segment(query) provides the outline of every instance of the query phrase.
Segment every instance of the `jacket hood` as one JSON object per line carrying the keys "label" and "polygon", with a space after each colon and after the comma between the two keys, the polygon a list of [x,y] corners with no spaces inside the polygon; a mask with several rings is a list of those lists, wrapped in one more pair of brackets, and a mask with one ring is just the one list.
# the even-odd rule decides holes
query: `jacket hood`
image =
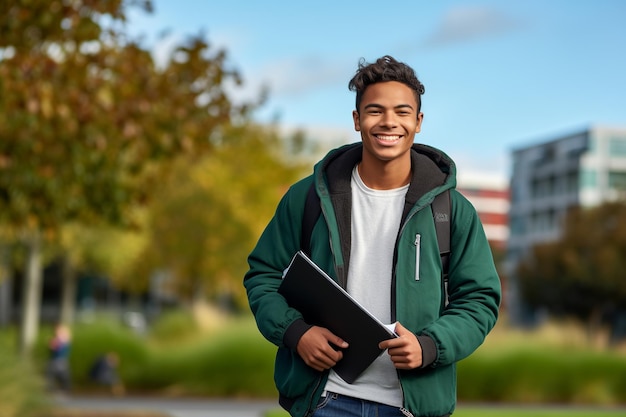
{"label": "jacket hood", "polygon": [[[446,190],[456,187],[456,167],[454,161],[442,151],[430,146],[416,143],[412,146],[411,153],[412,175],[411,183],[406,198],[407,205],[414,205],[424,197],[428,197],[425,204],[429,204],[436,195]],[[314,169],[318,192],[322,196],[349,193],[352,170],[362,157],[363,146],[360,141],[331,150],[321,161],[316,164]]]}

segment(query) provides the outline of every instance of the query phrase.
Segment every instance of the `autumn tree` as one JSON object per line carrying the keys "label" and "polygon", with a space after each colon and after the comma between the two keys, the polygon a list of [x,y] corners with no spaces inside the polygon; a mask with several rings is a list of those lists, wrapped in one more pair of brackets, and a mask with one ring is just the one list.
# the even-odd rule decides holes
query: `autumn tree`
{"label": "autumn tree", "polygon": [[575,317],[588,323],[591,332],[597,330],[603,318],[617,309],[626,305],[626,281],[622,275],[626,269],[626,206],[623,202],[610,202],[594,208],[574,208],[567,214],[561,238],[556,241],[539,244],[534,247],[531,254],[519,265],[518,273],[525,302],[531,307],[544,309],[553,315]]}
{"label": "autumn tree", "polygon": [[221,142],[212,153],[192,164],[181,161],[168,182],[164,183],[150,208],[148,230],[151,235],[151,244],[138,266],[145,270],[135,275],[147,276],[153,270],[167,270],[171,278],[170,290],[183,300],[191,302],[226,296],[240,306],[245,305],[245,294],[241,281],[247,267],[246,259],[263,229],[271,217],[280,198],[289,185],[304,174],[304,165],[293,152],[293,141],[302,140],[302,135],[280,136],[273,127],[252,125],[229,128]]}
{"label": "autumn tree", "polygon": [[249,105],[234,105],[226,91],[226,85],[241,83],[237,72],[227,68],[225,51],[213,50],[201,34],[176,47],[163,67],[156,67],[151,54],[127,34],[124,24],[128,6],[138,6],[150,12],[151,1],[45,0],[0,1],[0,222],[9,226],[29,250],[25,270],[23,309],[20,338],[23,352],[28,354],[37,333],[42,274],[41,251],[47,240],[56,238],[62,225],[68,223],[134,225],[132,214],[136,207],[148,201],[166,166],[181,155],[200,156],[210,151],[221,128],[232,121],[245,119]]}

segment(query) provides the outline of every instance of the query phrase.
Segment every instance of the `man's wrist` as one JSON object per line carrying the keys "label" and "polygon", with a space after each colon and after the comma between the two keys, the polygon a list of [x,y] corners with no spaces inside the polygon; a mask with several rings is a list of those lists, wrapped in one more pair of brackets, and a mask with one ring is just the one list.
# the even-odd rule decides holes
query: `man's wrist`
{"label": "man's wrist", "polygon": [[283,337],[283,342],[289,349],[295,350],[303,334],[307,331],[313,326],[308,324],[302,319],[297,319],[287,328]]}

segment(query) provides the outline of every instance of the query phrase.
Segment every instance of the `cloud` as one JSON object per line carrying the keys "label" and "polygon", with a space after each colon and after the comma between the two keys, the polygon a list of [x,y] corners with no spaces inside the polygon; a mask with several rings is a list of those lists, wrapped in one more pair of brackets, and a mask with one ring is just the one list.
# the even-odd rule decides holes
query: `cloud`
{"label": "cloud", "polygon": [[440,46],[493,36],[515,31],[523,26],[521,21],[493,8],[478,6],[464,6],[452,8],[444,15],[439,27],[435,31],[425,42],[425,46]]}
{"label": "cloud", "polygon": [[337,83],[345,81],[346,75],[350,73],[350,67],[351,63],[325,59],[320,57],[319,56],[298,56],[279,61],[260,69],[258,79],[268,86],[272,95],[289,96],[296,96],[308,93],[313,90]]}

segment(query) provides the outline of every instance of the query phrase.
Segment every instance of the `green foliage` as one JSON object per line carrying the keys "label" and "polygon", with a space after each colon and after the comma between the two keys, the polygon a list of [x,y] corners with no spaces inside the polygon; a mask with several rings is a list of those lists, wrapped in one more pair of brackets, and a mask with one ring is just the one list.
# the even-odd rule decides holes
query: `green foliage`
{"label": "green foliage", "polygon": [[25,417],[32,416],[41,410],[49,407],[45,391],[45,381],[33,366],[16,355],[15,344],[15,333],[11,330],[0,333],[0,415],[4,417]]}
{"label": "green foliage", "polygon": [[561,351],[537,349],[527,349],[497,357],[488,357],[484,355],[475,355],[461,362],[458,367],[458,398],[463,401],[477,401],[527,403],[560,403],[614,405],[622,402],[626,391],[626,358],[618,355],[602,354],[591,352]]}
{"label": "green foliage", "polygon": [[274,347],[267,342],[247,324],[231,324],[227,328],[214,333],[193,344],[156,350],[152,351],[150,361],[136,378],[128,381],[128,387],[147,388],[168,394],[238,397],[242,396],[255,397],[268,397],[276,394],[272,381]]}
{"label": "green foliage", "polygon": [[160,345],[175,345],[196,337],[200,330],[192,314],[186,310],[175,310],[162,313],[159,317],[158,320],[151,325],[149,332],[150,339]]}
{"label": "green foliage", "polygon": [[[225,90],[226,83],[241,83],[237,72],[226,68],[226,52],[211,50],[207,41],[199,35],[176,47],[165,67],[157,69],[149,52],[131,40],[118,23],[125,19],[125,4],[121,0],[110,2],[51,2],[44,0],[32,0],[26,3],[4,2],[0,10],[0,45],[5,53],[0,62],[0,136],[5,139],[0,144],[0,207],[4,216],[14,225],[56,229],[65,221],[77,219],[88,222],[103,220],[119,224],[130,224],[130,209],[148,199],[161,167],[180,155],[199,155],[211,150],[209,136],[235,118],[244,119],[250,105],[233,105]],[[99,24],[109,18],[111,22],[106,28]],[[41,10],[41,16],[32,14]]]}
{"label": "green foliage", "polygon": [[557,241],[539,244],[534,247],[531,255],[519,265],[518,274],[524,299],[530,306],[543,308],[555,315],[562,315],[576,317],[583,320],[598,320],[598,317],[616,307],[626,305],[626,282],[623,278],[623,272],[626,268],[626,259],[623,255],[626,251],[626,204],[622,202],[609,202],[597,207],[572,209],[565,220],[563,235]]}
{"label": "green foliage", "polygon": [[[84,379],[88,364],[98,354],[106,350],[116,351],[121,358],[121,373],[129,392],[151,392],[158,395],[249,397],[269,398],[277,396],[273,382],[273,367],[276,349],[260,335],[251,317],[225,320],[219,328],[208,332],[198,329],[188,313],[173,313],[164,319],[147,338],[141,338],[116,323],[98,322],[75,327],[71,363],[78,390],[86,383]],[[499,328],[478,351],[458,364],[458,398],[461,403],[480,402],[540,404],[555,403],[604,406],[623,405],[626,392],[626,356],[618,351],[598,351],[572,342],[568,337],[557,343],[550,341],[550,336],[545,334],[534,335],[516,333]]]}
{"label": "green foliage", "polygon": [[[134,375],[141,372],[148,359],[149,351],[146,341],[118,322],[110,319],[101,318],[93,321],[76,324],[72,329],[72,339],[70,357],[71,374],[74,388],[79,390],[83,387],[93,385],[89,379],[89,371],[95,360],[102,355],[111,352],[116,353],[120,360],[120,373],[123,379],[130,378]],[[42,339],[40,352],[47,352],[45,345],[48,339]],[[40,360],[44,364],[47,357],[40,355]]]}
{"label": "green foliage", "polygon": [[[59,232],[68,223],[91,225],[107,224],[125,228],[138,227],[137,210],[149,201],[171,164],[182,156],[197,157],[209,154],[222,132],[233,124],[244,124],[256,103],[234,103],[226,89],[242,83],[238,72],[228,67],[226,51],[213,49],[202,34],[191,37],[175,47],[169,59],[158,67],[148,50],[130,36],[125,25],[127,7],[138,6],[150,12],[150,0],[74,1],[22,0],[0,2],[0,153],[0,228],[10,230],[13,236],[31,236],[28,249],[29,268],[25,274],[25,293],[29,295],[23,306],[23,349],[30,352],[38,323],[38,305],[41,292],[41,243],[58,240]],[[135,291],[148,281],[144,273],[143,280],[127,280]],[[113,266],[118,276],[123,274]]]}
{"label": "green foliage", "polygon": [[234,297],[240,307],[245,305],[245,294],[240,282],[247,268],[246,259],[288,185],[303,175],[303,166],[290,162],[284,150],[284,141],[271,128],[250,125],[228,129],[210,155],[196,161],[181,160],[163,183],[150,209],[148,227],[151,244],[140,261],[136,275],[145,275],[151,269],[166,269],[173,278],[172,290],[186,301],[200,294],[213,298],[226,294]]}

